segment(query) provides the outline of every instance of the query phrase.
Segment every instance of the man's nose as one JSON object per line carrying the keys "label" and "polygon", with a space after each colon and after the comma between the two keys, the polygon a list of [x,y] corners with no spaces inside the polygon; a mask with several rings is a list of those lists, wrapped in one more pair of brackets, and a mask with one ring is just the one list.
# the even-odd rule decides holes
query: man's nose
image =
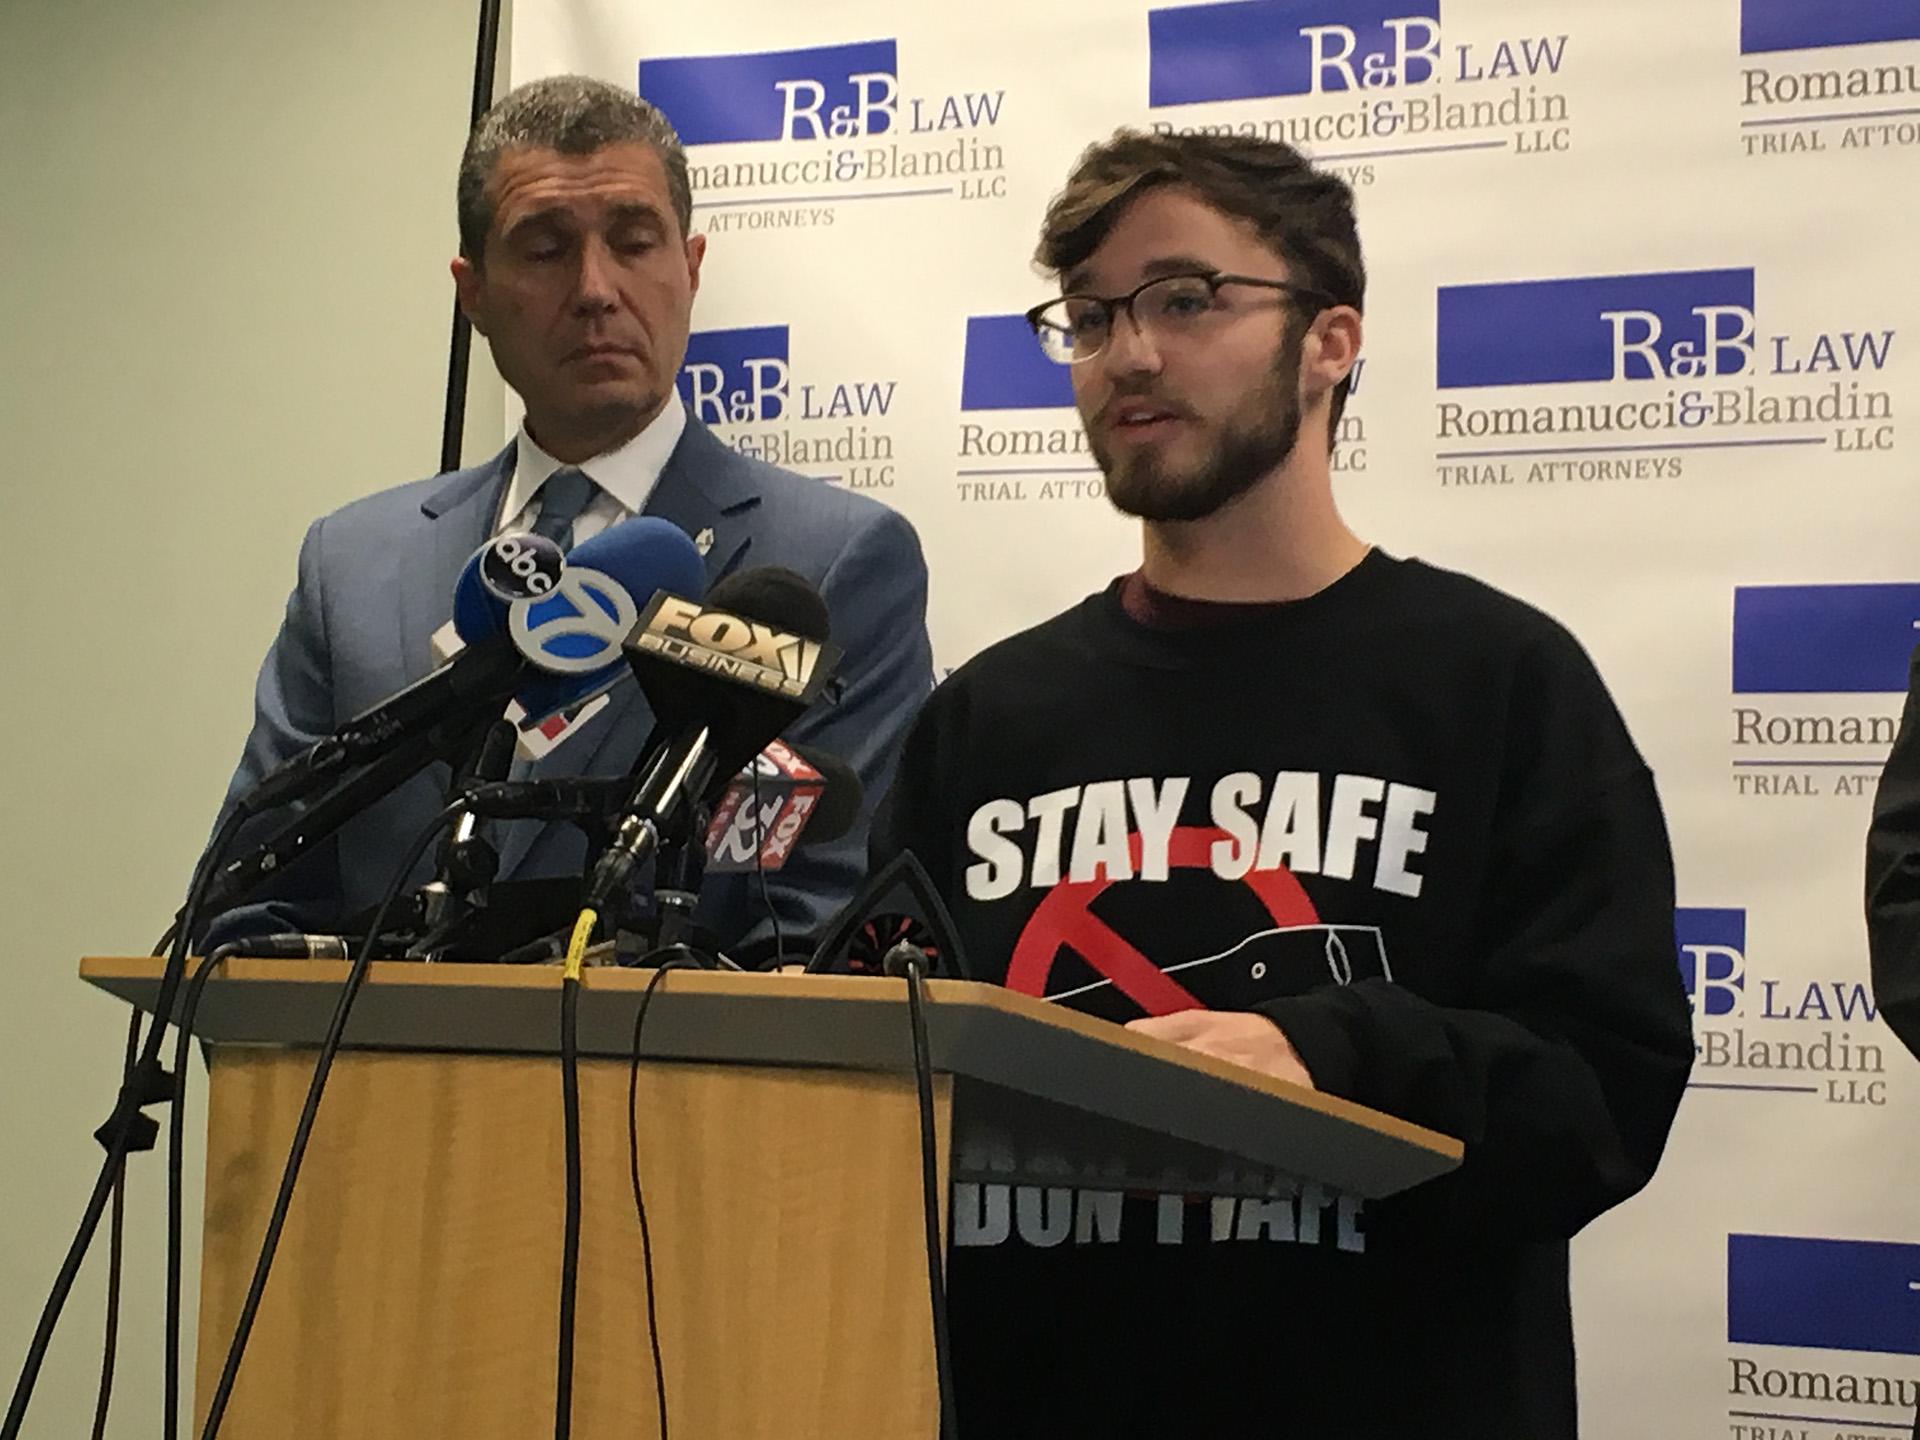
{"label": "man's nose", "polygon": [[598,237],[590,236],[582,243],[576,278],[574,308],[581,313],[601,313],[613,307],[616,292],[613,257],[609,247]]}
{"label": "man's nose", "polygon": [[1146,373],[1157,373],[1161,367],[1161,359],[1154,337],[1149,328],[1138,319],[1130,306],[1113,317],[1106,343],[1097,359],[1109,372],[1118,375]]}

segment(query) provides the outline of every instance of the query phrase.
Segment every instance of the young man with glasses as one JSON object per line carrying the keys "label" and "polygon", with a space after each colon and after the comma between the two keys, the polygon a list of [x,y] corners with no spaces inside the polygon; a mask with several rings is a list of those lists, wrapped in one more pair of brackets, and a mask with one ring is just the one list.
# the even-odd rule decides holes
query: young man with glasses
{"label": "young man with glasses", "polygon": [[875,836],[875,859],[912,849],[952,906],[973,972],[1195,1049],[1395,1114],[1466,1141],[1459,1172],[1378,1205],[1316,1192],[1263,1202],[956,1187],[950,1276],[962,1426],[979,1435],[1574,1437],[1576,1429],[1567,1239],[1648,1181],[1660,1157],[1694,1052],[1672,944],[1672,863],[1654,783],[1592,664],[1568,632],[1539,612],[1468,577],[1375,550],[1346,527],[1333,498],[1329,455],[1361,342],[1364,275],[1348,187],[1275,142],[1122,133],[1087,152],[1047,215],[1038,256],[1063,291],[1028,317],[1048,354],[1070,367],[1078,408],[1115,506],[1143,521],[1143,565],[1065,614],[987,650],[938,689],[914,728]]}

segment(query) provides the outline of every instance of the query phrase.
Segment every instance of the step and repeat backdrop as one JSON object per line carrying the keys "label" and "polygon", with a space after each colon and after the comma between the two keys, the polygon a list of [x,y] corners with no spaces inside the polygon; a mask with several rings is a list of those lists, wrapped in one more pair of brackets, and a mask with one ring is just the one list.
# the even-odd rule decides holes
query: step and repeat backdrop
{"label": "step and repeat backdrop", "polygon": [[1861,915],[1863,836],[1920,624],[1920,0],[1248,0],[1211,4],[988,0],[930,10],[851,0],[646,8],[612,0],[524,0],[515,7],[512,78],[579,71],[639,89],[674,120],[691,155],[696,227],[711,238],[682,391],[695,413],[741,450],[893,504],[918,526],[933,574],[932,629],[941,668],[1097,589],[1137,561],[1137,532],[1109,511],[1061,370],[1040,356],[1018,315],[1049,292],[1030,260],[1042,211],[1082,147],[1120,126],[1250,133],[1293,142],[1354,186],[1371,275],[1366,344],[1336,459],[1338,497],[1355,528],[1387,549],[1476,573],[1561,617],[1592,650],[1660,778],[1678,857],[1676,960],[1693,1000],[1700,1058],[1662,1172],[1645,1194],[1589,1229],[1573,1249],[1585,1433],[1608,1440],[1905,1435],[1920,1393],[1920,1070],[1874,1016]]}

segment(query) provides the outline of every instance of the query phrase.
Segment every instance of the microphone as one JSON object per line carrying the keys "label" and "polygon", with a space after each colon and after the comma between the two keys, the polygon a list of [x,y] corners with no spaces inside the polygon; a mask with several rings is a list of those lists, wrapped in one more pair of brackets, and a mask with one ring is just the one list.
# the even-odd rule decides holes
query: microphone
{"label": "microphone", "polygon": [[[633,595],[697,593],[704,587],[704,564],[686,533],[665,520],[644,516],[623,521],[578,546],[549,593],[499,605],[499,616],[474,589],[505,542],[524,537],[501,536],[478,551],[456,585],[456,600],[478,638],[441,667],[278,767],[239,803],[252,812],[305,797],[329,781],[339,781],[251,853],[229,863],[210,882],[202,913],[213,914],[232,905],[428,764],[465,747],[510,698],[520,699],[531,721],[591,698],[626,674],[619,645],[636,610]],[[526,675],[530,663],[554,673]]]}
{"label": "microphone", "polygon": [[349,942],[342,936],[295,933],[280,933],[239,942],[238,954],[245,958],[272,959],[318,959],[341,960],[350,959]]}
{"label": "microphone", "polygon": [[473,644],[505,628],[505,607],[517,601],[543,598],[554,591],[567,565],[567,557],[555,540],[529,533],[506,533],[485,543],[468,560],[456,582],[453,609],[454,626],[463,644]]}
{"label": "microphone", "polygon": [[[750,812],[739,812],[723,835],[718,825],[708,827],[706,843],[709,869],[754,868],[750,860],[743,867],[731,867],[722,851],[736,833],[779,828],[793,811],[803,812],[805,835],[812,841],[831,841],[850,830],[863,809],[862,790],[858,775],[843,759],[815,747],[775,741],[756,759],[762,771],[761,796],[770,811],[773,797],[806,796],[808,805],[782,808],[766,826],[753,827]],[[483,819],[537,819],[550,822],[596,822],[619,816],[632,792],[634,780],[630,777],[566,777],[476,785],[458,797],[472,814]],[[750,770],[734,775],[714,810],[717,817],[722,806],[733,810],[751,800],[754,788]],[[786,752],[790,769],[780,778],[773,778],[775,752]]]}
{"label": "microphone", "polygon": [[512,573],[507,554],[523,554],[532,536],[500,536],[480,548],[464,568],[455,590],[456,627],[469,643],[449,661],[347,723],[267,774],[238,804],[253,813],[308,797],[350,766],[378,760],[429,729],[499,709],[512,697],[526,708],[529,725],[591,698],[623,676],[618,646],[638,614],[634,594],[699,594],[704,585],[704,563],[686,533],[662,518],[641,516],[614,525],[574,549],[554,580],[538,569],[525,595],[508,603],[493,587],[502,568]]}
{"label": "microphone", "polygon": [[769,743],[744,772],[734,777],[715,805],[705,838],[707,873],[734,873],[779,870],[786,862],[804,833],[813,843],[836,839],[848,832],[862,813],[863,797],[859,777],[843,759],[810,747],[790,746],[777,739]]}
{"label": "microphone", "polygon": [[[421,917],[428,935],[455,921],[494,880],[499,864],[498,852],[479,832],[479,817],[469,808],[438,848],[435,877],[420,891]],[[451,802],[477,785],[505,780],[511,769],[517,731],[509,721],[497,720],[487,728],[470,767],[455,779],[448,798]]]}
{"label": "microphone", "polygon": [[636,765],[621,825],[592,871],[585,908],[599,912],[623,889],[635,867],[656,852],[665,836],[689,825],[692,808],[715,798],[714,776],[732,776],[813,702],[824,688],[842,653],[828,642],[829,620],[824,600],[802,576],[778,566],[743,571],[720,582],[704,605],[670,595],[655,597],[626,641],[627,659],[657,719],[654,735]]}

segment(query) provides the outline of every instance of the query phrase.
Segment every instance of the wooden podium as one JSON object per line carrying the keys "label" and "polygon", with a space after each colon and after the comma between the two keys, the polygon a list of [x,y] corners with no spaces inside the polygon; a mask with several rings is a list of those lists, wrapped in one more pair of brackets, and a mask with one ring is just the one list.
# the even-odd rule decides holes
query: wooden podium
{"label": "wooden podium", "polygon": [[[937,1429],[916,1101],[905,984],[881,979],[672,972],[659,984],[644,1025],[637,1149],[654,1245],[656,1304],[673,1440],[931,1440]],[[372,967],[333,1071],[273,1272],[222,1432],[232,1440],[394,1437],[523,1440],[550,1431],[563,1204],[558,969],[382,962]],[[1459,1143],[1340,1100],[1300,1089],[993,986],[931,982],[928,1015],[943,1170],[950,1180],[1201,1194],[1279,1195],[1306,1183],[1375,1199],[1457,1165]],[[202,1416],[228,1346],[312,1067],[347,968],[343,962],[233,960],[209,983],[194,1029],[211,1048],[197,1404]],[[573,1417],[580,1440],[657,1436],[638,1226],[629,1175],[628,1059],[637,1000],[652,972],[588,969],[579,1011],[584,1196]],[[158,960],[91,959],[82,977],[144,1009],[158,998]]]}

